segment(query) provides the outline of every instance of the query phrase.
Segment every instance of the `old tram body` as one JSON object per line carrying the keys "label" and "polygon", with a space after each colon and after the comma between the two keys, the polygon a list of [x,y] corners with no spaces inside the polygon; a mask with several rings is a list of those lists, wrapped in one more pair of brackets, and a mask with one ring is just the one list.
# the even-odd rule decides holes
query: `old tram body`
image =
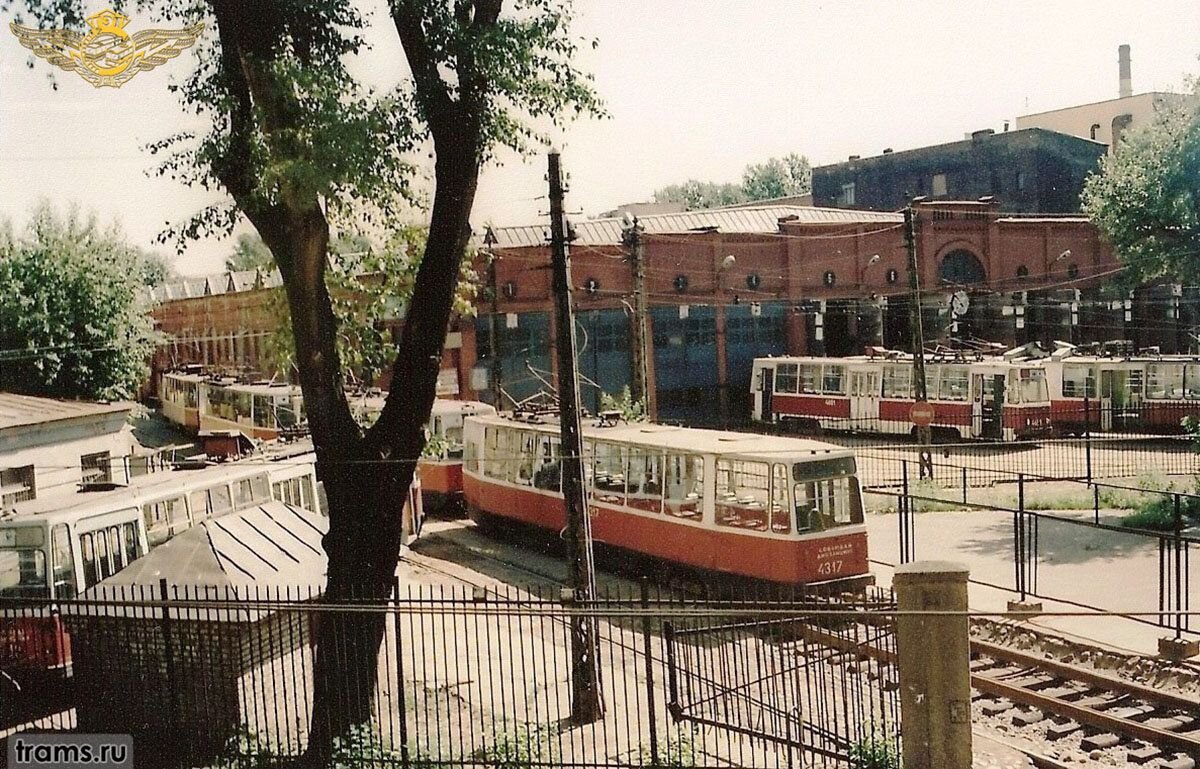
{"label": "old tram body", "polygon": [[[813,440],[634,423],[609,426],[584,425],[585,486],[595,543],[709,573],[787,586],[830,584],[858,587],[870,581],[862,500],[853,451]],[[479,523],[502,518],[558,532],[565,528],[565,505],[561,490],[559,425],[547,420],[520,421],[500,416],[477,416],[465,420],[464,497],[470,516]]]}
{"label": "old tram body", "polygon": [[[754,362],[751,383],[754,406],[752,416],[756,421],[789,424],[802,428],[908,434],[912,429],[911,412],[915,399],[912,356],[890,352],[884,355],[837,358],[800,356],[756,358]],[[1036,363],[1015,363],[998,358],[961,359],[932,356],[925,365],[928,399],[934,410],[933,431],[942,438],[1011,441],[1047,436],[1051,430],[1050,402],[1044,369]]]}
{"label": "old tram body", "polygon": [[1045,368],[1051,398],[1053,423],[1057,434],[1076,435],[1089,431],[1126,431],[1156,434],[1178,434],[1183,432],[1182,420],[1187,417],[1200,418],[1200,357],[1181,355],[1155,355],[1146,353],[1097,355],[1065,349],[1034,363]]}

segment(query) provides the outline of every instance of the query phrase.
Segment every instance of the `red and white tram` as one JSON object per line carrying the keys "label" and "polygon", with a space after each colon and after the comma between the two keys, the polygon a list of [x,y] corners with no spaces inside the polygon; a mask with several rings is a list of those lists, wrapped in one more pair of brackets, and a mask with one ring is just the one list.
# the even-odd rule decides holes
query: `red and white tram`
{"label": "red and white tram", "polygon": [[[801,357],[755,358],[752,377],[753,419],[765,422],[789,422],[801,427],[891,433],[908,433],[913,429],[910,412],[915,401],[912,356],[892,352],[884,356],[855,356],[843,358]],[[956,439],[973,438],[1010,441],[1046,435],[1051,430],[1049,397],[1044,370],[1036,364],[1018,364],[991,357],[978,360],[949,360],[933,358],[925,365],[928,399],[934,410],[933,432],[943,438]]]}
{"label": "red and white tram", "polygon": [[1085,431],[1134,431],[1160,434],[1181,433],[1181,421],[1187,417],[1200,418],[1200,356],[1134,354],[1126,355],[1081,355],[1075,348],[1064,347],[1035,363],[1045,369],[1050,392],[1053,424],[1059,434],[1079,434]]}
{"label": "red and white tram", "polygon": [[[870,581],[862,500],[852,450],[810,440],[634,423],[584,427],[585,475],[595,542],[704,571],[784,585],[836,583],[855,588]],[[464,497],[470,516],[478,522],[493,518],[510,519],[558,532],[565,528],[565,506],[561,491],[559,427],[556,422],[521,422],[500,416],[475,416],[465,420]]]}
{"label": "red and white tram", "polygon": [[[45,600],[68,600],[122,569],[154,547],[206,519],[254,506],[273,499],[315,511],[321,511],[313,454],[296,446],[262,461],[264,457],[195,469],[166,469],[133,477],[127,485],[105,490],[65,490],[17,503],[14,509],[0,514],[0,599],[28,599],[43,607]],[[63,680],[71,665],[70,639],[56,612],[0,605],[0,714],[8,715],[3,703],[12,703],[15,686],[24,689]]]}
{"label": "red and white tram", "polygon": [[465,401],[438,399],[434,402],[427,428],[429,435],[425,453],[419,464],[423,495],[426,506],[429,510],[461,509],[463,490],[464,425],[466,418],[479,415],[493,415],[497,412],[491,405],[477,401]]}

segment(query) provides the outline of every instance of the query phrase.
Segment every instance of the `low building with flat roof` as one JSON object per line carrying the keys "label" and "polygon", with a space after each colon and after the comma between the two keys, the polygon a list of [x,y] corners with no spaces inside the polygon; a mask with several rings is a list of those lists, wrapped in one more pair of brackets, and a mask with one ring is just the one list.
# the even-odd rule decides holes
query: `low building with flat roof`
{"label": "low building with flat roof", "polygon": [[124,465],[114,461],[131,455],[136,445],[128,419],[133,404],[126,402],[93,402],[60,400],[0,391],[0,510],[57,489],[73,490],[81,483],[112,481],[126,472]]}

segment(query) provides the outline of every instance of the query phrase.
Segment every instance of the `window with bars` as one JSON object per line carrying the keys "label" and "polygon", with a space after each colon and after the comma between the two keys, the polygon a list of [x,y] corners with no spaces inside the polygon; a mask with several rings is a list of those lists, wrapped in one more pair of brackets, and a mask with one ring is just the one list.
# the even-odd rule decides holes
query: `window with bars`
{"label": "window with bars", "polygon": [[18,502],[31,500],[36,498],[36,489],[34,465],[27,465],[22,467],[0,468],[0,506],[8,507]]}
{"label": "window with bars", "polygon": [[84,484],[109,483],[113,481],[110,453],[107,451],[82,455],[80,460],[82,480]]}

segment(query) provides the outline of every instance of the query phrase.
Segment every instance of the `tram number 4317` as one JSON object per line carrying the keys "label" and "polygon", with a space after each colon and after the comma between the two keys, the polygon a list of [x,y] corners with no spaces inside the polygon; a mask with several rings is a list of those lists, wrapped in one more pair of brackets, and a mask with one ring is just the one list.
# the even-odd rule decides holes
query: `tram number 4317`
{"label": "tram number 4317", "polygon": [[843,560],[828,560],[818,563],[817,568],[817,573],[820,575],[833,575],[842,572]]}

